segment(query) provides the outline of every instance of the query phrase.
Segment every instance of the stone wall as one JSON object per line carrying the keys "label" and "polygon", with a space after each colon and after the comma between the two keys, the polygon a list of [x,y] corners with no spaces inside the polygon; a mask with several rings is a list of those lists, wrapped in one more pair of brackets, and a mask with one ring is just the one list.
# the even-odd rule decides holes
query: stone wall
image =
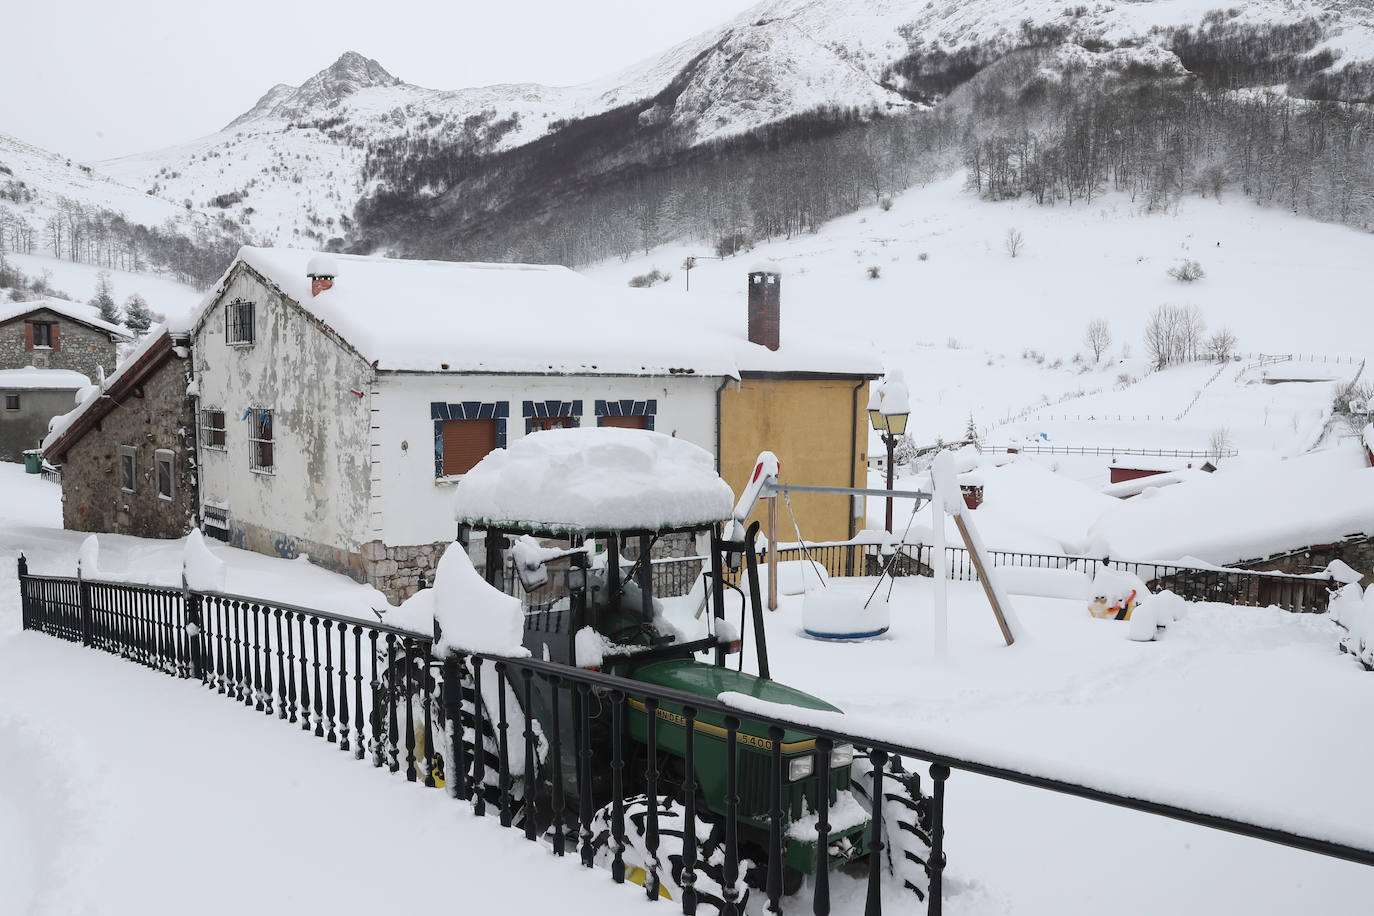
{"label": "stone wall", "polygon": [[387,546],[377,539],[364,545],[361,552],[367,573],[367,582],[381,591],[394,603],[398,603],[413,595],[418,590],[420,576],[423,575],[426,585],[432,585],[437,564],[449,542],[406,546]]}
{"label": "stone wall", "polygon": [[[100,368],[112,375],[117,360],[115,344],[106,332],[90,328],[52,311],[41,309],[26,318],[16,318],[0,325],[0,369],[21,368],[32,365],[42,368],[72,370],[86,375],[93,383],[98,380]],[[28,349],[26,324],[34,321],[51,322],[58,325],[58,347],[54,349],[40,348]]]}
{"label": "stone wall", "polygon": [[1295,574],[1304,574],[1323,571],[1332,561],[1339,559],[1363,575],[1360,585],[1367,587],[1374,582],[1374,537],[1357,537],[1334,543],[1310,546],[1301,550],[1236,564],[1239,568],[1264,571],[1276,571]]}
{"label": "stone wall", "polygon": [[[194,527],[198,509],[197,479],[195,461],[195,423],[186,390],[189,361],[173,356],[143,384],[143,398],[132,394],[68,450],[62,469],[63,521],[65,529],[158,538],[178,538]],[[173,498],[164,500],[157,492],[155,453],[162,448],[173,451]],[[120,486],[119,463],[121,445],[135,448],[136,492],[125,492]]]}
{"label": "stone wall", "polygon": [[[0,388],[0,461],[21,461],[24,450],[37,448],[47,433],[50,420],[73,409],[75,391],[62,389],[20,390]],[[9,410],[4,407],[4,397],[16,395],[20,398],[19,410]]]}

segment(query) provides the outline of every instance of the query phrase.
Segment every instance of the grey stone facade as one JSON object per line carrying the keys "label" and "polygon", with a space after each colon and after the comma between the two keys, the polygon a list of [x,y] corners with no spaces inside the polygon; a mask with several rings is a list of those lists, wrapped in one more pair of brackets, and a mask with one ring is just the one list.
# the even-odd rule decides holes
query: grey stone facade
{"label": "grey stone facade", "polygon": [[[194,528],[198,507],[195,437],[196,425],[187,393],[189,361],[172,354],[135,389],[119,397],[119,406],[101,418],[99,426],[91,428],[66,452],[62,467],[63,527],[72,530],[123,534],[154,538],[178,538]],[[159,495],[156,463],[160,449],[173,453],[173,486],[170,500]],[[121,446],[134,449],[135,479],[133,493],[121,488],[120,467]]]}
{"label": "grey stone facade", "polygon": [[[70,370],[82,373],[95,382],[101,369],[111,375],[117,362],[116,344],[109,333],[86,325],[51,310],[40,308],[30,315],[17,317],[0,324],[0,369],[21,368],[31,365],[41,368]],[[57,326],[57,347],[29,347],[27,325],[33,322],[47,322]]]}
{"label": "grey stone facade", "polygon": [[[46,436],[51,418],[71,411],[75,405],[75,389],[9,389],[0,384],[0,461],[21,462],[23,450],[38,448],[42,440]],[[8,409],[9,398],[18,398],[18,409]]]}
{"label": "grey stone facade", "polygon": [[428,585],[433,585],[436,565],[450,542],[439,542],[431,544],[388,547],[380,541],[371,541],[363,546],[361,554],[366,571],[366,581],[384,593],[390,601],[398,603],[413,595],[418,589],[421,574]]}
{"label": "grey stone facade", "polygon": [[1264,571],[1275,571],[1296,574],[1307,574],[1324,570],[1332,561],[1339,559],[1363,575],[1360,585],[1367,587],[1374,582],[1374,537],[1355,537],[1334,543],[1309,546],[1300,550],[1236,564],[1239,568]]}

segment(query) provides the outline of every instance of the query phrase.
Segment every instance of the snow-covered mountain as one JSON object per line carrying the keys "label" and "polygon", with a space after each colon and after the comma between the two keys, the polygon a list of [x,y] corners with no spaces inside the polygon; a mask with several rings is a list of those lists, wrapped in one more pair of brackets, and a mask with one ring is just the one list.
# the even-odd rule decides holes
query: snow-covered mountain
{"label": "snow-covered mountain", "polygon": [[355,203],[376,185],[364,176],[369,147],[400,142],[409,149],[468,135],[480,154],[521,145],[575,121],[628,104],[643,104],[642,122],[671,124],[688,144],[724,138],[824,106],[876,111],[937,102],[948,73],[979,66],[1024,44],[1059,46],[1054,59],[1060,67],[1121,69],[1138,63],[1163,76],[1188,72],[1169,46],[1171,27],[1197,27],[1206,19],[1215,26],[1320,24],[1321,39],[1301,54],[1332,53],[1332,69],[1374,57],[1374,15],[1367,0],[1108,0],[1076,5],[1053,0],[766,0],[726,23],[615,75],[581,86],[556,88],[522,83],[442,92],[407,84],[376,62],[351,51],[298,87],[278,85],[217,134],[175,147],[100,163],[97,167],[131,186],[173,201],[229,214],[266,242],[318,244],[347,236]]}

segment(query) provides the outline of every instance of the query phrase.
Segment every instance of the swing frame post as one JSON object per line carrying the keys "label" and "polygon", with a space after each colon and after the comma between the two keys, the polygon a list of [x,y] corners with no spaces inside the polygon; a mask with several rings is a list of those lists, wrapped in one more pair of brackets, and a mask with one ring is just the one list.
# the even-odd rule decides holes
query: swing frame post
{"label": "swing frame post", "polygon": [[767,607],[770,612],[775,612],[778,606],[777,547],[778,512],[777,503],[777,495],[768,497],[767,529],[768,547],[767,563],[768,575],[768,588]]}

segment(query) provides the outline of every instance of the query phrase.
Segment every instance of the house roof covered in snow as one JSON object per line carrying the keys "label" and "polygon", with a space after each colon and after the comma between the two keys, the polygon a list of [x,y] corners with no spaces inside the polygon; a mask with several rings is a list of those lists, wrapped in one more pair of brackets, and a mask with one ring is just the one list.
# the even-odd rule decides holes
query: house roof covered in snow
{"label": "house roof covered in snow", "polygon": [[735,300],[608,286],[562,266],[422,261],[332,254],[333,287],[312,296],[310,266],[319,253],[296,249],[243,247],[234,265],[244,263],[338,334],[360,354],[383,370],[484,373],[739,376],[751,373],[797,373],[876,377],[883,369],[875,353],[848,352],[800,326],[788,326],[783,304],[782,345],[777,352],[747,341],[747,303],[743,288]]}
{"label": "house roof covered in snow", "polygon": [[1374,475],[1357,442],[1347,441],[1335,448],[1286,459],[1256,456],[1226,461],[1218,471],[1165,488],[1148,490],[1105,513],[1091,529],[1092,554],[1137,561],[1171,561],[1191,556],[1220,566],[1341,540],[1349,536],[1374,536]]}
{"label": "house roof covered in snow", "polygon": [[75,371],[58,369],[43,369],[30,366],[18,369],[0,370],[0,389],[17,390],[69,390],[74,391],[90,386],[90,381],[85,375]]}
{"label": "house roof covered in snow", "polygon": [[52,420],[49,425],[49,431],[42,444],[45,458],[57,464],[62,463],[68,450],[104,417],[120,406],[126,397],[134,396],[136,389],[174,356],[183,359],[189,355],[184,330],[174,332],[161,325],[152,328],[135,349],[124,358],[102,386],[89,386],[75,409]]}
{"label": "house roof covered in snow", "polygon": [[508,448],[491,451],[461,479],[454,493],[454,511],[457,521],[541,532],[658,531],[710,524],[729,518],[735,502],[732,490],[716,472],[712,455],[693,443],[660,433],[640,430],[589,427],[576,429],[551,430],[515,440]]}
{"label": "house roof covered in snow", "polygon": [[92,328],[103,331],[120,340],[128,340],[132,338],[126,328],[101,320],[99,309],[91,306],[60,299],[48,298],[0,305],[0,324],[19,318],[23,318],[42,310],[47,310]]}

